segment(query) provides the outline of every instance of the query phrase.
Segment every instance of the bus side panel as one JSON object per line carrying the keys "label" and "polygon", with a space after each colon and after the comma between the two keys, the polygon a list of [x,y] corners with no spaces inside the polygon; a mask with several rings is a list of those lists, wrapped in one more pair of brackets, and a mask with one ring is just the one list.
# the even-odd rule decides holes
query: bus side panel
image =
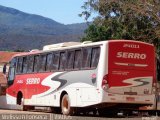
{"label": "bus side panel", "polygon": [[9,104],[13,104],[13,103],[15,104],[17,99],[18,93],[20,93],[21,92],[23,97],[24,103],[24,104],[28,104],[27,102],[28,100],[32,98],[32,101],[32,104],[35,104],[37,102],[36,98],[33,98],[31,97],[34,95],[42,93],[48,90],[49,88],[48,86],[42,85],[41,84],[41,83],[43,80],[44,79],[52,73],[40,73],[38,74],[28,74],[16,75],[14,82],[14,84],[10,86],[7,90],[7,94],[9,98],[8,100],[7,98],[7,100]]}

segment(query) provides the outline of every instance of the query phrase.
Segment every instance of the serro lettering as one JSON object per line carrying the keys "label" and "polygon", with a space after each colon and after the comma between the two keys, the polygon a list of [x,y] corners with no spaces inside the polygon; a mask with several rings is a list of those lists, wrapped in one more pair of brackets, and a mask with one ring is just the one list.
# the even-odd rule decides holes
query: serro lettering
{"label": "serro lettering", "polygon": [[26,84],[39,84],[40,82],[40,78],[28,78],[26,82]]}
{"label": "serro lettering", "polygon": [[146,54],[135,53],[123,52],[117,52],[117,58],[125,58],[138,59],[146,59],[147,55],[146,57]]}

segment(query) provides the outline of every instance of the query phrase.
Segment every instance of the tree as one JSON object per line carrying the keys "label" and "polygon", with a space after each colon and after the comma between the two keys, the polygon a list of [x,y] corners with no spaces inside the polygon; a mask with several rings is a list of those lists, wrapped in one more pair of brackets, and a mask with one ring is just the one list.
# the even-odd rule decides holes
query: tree
{"label": "tree", "polygon": [[95,18],[93,22],[85,32],[86,33],[82,40],[83,41],[87,40],[98,41],[112,39],[129,39],[143,41],[150,43],[152,43],[156,46],[158,51],[160,50],[159,45],[160,47],[160,1],[158,0],[87,0],[82,7],[84,10],[81,15],[81,16],[85,16],[86,21],[89,18],[92,13],[97,12],[98,16]]}

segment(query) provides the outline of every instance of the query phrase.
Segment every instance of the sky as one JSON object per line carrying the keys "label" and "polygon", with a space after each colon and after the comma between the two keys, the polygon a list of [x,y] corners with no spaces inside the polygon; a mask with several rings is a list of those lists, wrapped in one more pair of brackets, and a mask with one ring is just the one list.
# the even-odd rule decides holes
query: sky
{"label": "sky", "polygon": [[[77,16],[84,10],[81,7],[86,0],[0,0],[0,5],[17,9],[24,12],[28,13],[35,14],[50,18],[60,23],[65,24],[80,23],[85,22],[84,18]],[[92,19],[88,20],[91,21]]]}

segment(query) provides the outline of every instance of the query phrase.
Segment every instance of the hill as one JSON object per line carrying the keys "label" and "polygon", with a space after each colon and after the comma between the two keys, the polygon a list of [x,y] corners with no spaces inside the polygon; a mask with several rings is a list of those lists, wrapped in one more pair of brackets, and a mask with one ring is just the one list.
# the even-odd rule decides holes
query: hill
{"label": "hill", "polygon": [[69,41],[79,41],[82,36],[84,31],[87,27],[88,26],[84,23],[78,24],[65,25],[57,22],[51,19],[41,16],[38,15],[25,13],[21,11],[11,8],[5,7],[0,5],[0,50],[14,50],[21,49],[25,50],[36,49],[41,49],[42,47],[43,46],[47,44],[51,44]]}

